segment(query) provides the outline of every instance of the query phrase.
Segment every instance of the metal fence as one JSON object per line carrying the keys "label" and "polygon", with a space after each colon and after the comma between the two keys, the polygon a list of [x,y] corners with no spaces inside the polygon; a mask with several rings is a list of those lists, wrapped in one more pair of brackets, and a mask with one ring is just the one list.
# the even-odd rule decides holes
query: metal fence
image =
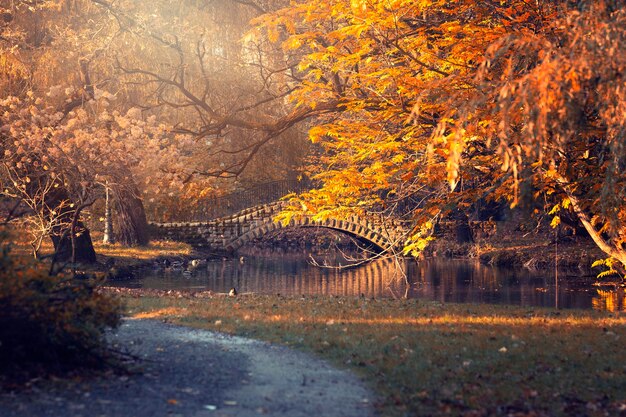
{"label": "metal fence", "polygon": [[306,178],[302,180],[281,180],[260,184],[250,188],[234,192],[229,194],[214,198],[209,198],[202,201],[195,208],[179,216],[175,220],[185,222],[206,221],[231,215],[247,208],[274,202],[291,193],[299,193],[312,189],[312,182]]}

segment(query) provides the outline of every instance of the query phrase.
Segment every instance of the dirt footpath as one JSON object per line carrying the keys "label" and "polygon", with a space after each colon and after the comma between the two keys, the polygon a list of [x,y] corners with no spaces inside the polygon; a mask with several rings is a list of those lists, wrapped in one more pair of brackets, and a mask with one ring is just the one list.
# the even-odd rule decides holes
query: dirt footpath
{"label": "dirt footpath", "polygon": [[181,416],[199,417],[250,416],[288,416],[365,417],[373,415],[372,395],[358,378],[348,372],[335,369],[322,361],[284,347],[243,338],[167,324],[152,320],[125,320],[117,332],[111,336],[112,343],[142,358],[141,372],[127,376],[104,377],[88,381],[61,381],[45,384],[28,392],[0,394],[0,417],[48,416],[87,417],[109,416],[116,417]]}

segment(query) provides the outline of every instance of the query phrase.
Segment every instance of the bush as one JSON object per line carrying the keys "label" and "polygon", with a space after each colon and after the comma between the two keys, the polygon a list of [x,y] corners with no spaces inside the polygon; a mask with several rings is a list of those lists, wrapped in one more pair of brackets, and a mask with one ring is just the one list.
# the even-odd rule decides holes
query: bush
{"label": "bush", "polygon": [[121,315],[121,305],[113,298],[95,291],[97,283],[94,279],[82,279],[63,275],[49,276],[40,265],[22,264],[11,257],[8,249],[4,246],[0,255],[0,374],[13,375],[28,375],[41,372],[52,373],[64,372],[84,367],[95,368],[102,367],[108,354],[104,330],[118,326]]}

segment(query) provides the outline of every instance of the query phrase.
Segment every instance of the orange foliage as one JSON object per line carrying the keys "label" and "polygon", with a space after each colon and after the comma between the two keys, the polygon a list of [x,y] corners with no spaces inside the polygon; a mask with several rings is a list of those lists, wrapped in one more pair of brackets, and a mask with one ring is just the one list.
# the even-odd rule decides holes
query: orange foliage
{"label": "orange foliage", "polygon": [[317,179],[324,185],[294,201],[293,210],[340,215],[375,207],[388,208],[403,198],[418,196],[413,215],[417,228],[454,208],[466,208],[480,197],[508,201],[513,207],[524,199],[543,199],[551,205],[568,201],[567,209],[576,213],[601,249],[626,263],[624,245],[626,212],[624,178],[624,93],[626,26],[624,9],[615,1],[566,3],[513,0],[504,2],[448,1],[347,1],[310,0],[294,2],[291,6],[257,20],[258,31],[281,43],[286,55],[298,60],[300,78],[290,98],[296,107],[315,109],[334,103],[336,110],[316,118],[308,135],[324,149],[316,164]]}

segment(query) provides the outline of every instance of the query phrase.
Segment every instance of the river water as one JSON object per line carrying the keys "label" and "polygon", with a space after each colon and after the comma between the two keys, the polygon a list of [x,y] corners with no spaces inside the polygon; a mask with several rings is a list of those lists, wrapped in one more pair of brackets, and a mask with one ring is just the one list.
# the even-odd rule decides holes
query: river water
{"label": "river water", "polygon": [[[580,277],[575,278],[560,270],[557,283],[554,272],[533,272],[526,270],[504,269],[481,264],[477,261],[442,259],[421,261],[409,260],[381,259],[356,267],[342,269],[312,265],[312,258],[302,254],[262,253],[254,255],[212,261],[194,268],[190,266],[146,269],[138,273],[135,279],[111,284],[124,287],[172,290],[210,290],[216,292],[227,292],[234,287],[240,293],[300,295],[387,297],[403,297],[459,303],[488,303],[533,306],[592,309],[614,311],[626,311],[626,296],[622,288],[617,290],[576,285],[573,281],[579,281]],[[337,256],[316,259],[321,264],[339,265]]]}

